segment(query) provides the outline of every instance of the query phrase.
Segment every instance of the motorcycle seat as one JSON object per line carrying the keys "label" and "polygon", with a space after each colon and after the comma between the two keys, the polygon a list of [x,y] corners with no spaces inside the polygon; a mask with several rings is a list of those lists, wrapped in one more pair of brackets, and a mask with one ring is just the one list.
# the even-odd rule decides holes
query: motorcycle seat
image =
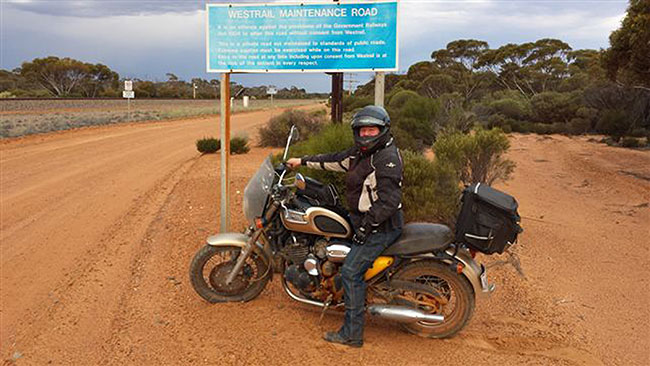
{"label": "motorcycle seat", "polygon": [[409,223],[404,226],[402,233],[398,240],[386,249],[382,254],[387,256],[396,255],[413,255],[444,250],[452,241],[454,236],[450,228],[445,225],[428,223]]}

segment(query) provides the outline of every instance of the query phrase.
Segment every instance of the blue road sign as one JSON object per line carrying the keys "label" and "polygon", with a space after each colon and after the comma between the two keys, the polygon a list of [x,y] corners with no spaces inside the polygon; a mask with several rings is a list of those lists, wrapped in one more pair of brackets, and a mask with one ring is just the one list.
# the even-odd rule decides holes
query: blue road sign
{"label": "blue road sign", "polygon": [[365,71],[398,71],[398,37],[397,33],[398,3],[393,1],[289,4],[285,3],[251,4],[207,4],[207,72],[292,72]]}

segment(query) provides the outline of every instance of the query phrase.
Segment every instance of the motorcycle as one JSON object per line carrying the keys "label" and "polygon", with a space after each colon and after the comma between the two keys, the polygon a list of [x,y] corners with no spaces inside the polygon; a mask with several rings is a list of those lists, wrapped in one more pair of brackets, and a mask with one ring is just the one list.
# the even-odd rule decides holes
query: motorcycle
{"label": "motorcycle", "polygon": [[[324,314],[327,309],[344,309],[344,300],[341,273],[342,265],[352,245],[353,228],[347,213],[338,200],[338,195],[333,185],[326,185],[297,173],[290,184],[285,184],[288,169],[284,164],[274,167],[269,156],[246,186],[243,199],[243,211],[250,224],[245,233],[223,233],[208,237],[206,245],[197,252],[190,265],[190,278],[192,286],[201,297],[211,303],[248,301],[257,297],[277,272],[285,293],[295,301],[321,307]],[[445,225],[430,223],[409,223],[404,226],[402,236],[381,254],[364,275],[367,283],[366,312],[370,315],[397,322],[408,332],[428,338],[442,338],[451,337],[464,328],[472,316],[477,298],[491,293],[496,287],[488,283],[486,268],[474,260],[475,251],[456,241],[451,229]],[[283,161],[286,161],[289,146],[297,137],[298,132],[294,125],[291,130],[285,147]]]}

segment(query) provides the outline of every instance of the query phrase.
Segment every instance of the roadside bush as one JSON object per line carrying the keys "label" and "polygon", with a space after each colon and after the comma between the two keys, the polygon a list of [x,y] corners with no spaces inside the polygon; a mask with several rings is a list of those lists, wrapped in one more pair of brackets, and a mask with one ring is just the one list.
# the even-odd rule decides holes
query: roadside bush
{"label": "roadside bush", "polygon": [[248,145],[248,138],[244,136],[237,136],[230,139],[230,154],[245,154],[249,152],[250,151],[250,147]]}
{"label": "roadside bush", "polygon": [[535,120],[542,123],[563,122],[568,122],[575,116],[576,112],[580,105],[577,101],[575,95],[571,93],[545,92],[534,95],[531,99],[532,114]]}
{"label": "roadside bush", "polygon": [[533,124],[531,122],[525,121],[513,121],[512,120],[511,125],[512,132],[524,133],[525,134],[531,133],[533,128]]}
{"label": "roadside bush", "polygon": [[287,137],[292,125],[296,125],[300,133],[300,140],[306,140],[313,134],[318,133],[326,122],[326,116],[319,112],[307,112],[300,110],[291,109],[275,117],[271,118],[267,124],[259,129],[260,142],[260,146],[267,147],[281,147],[285,146]]}
{"label": "roadside bush", "polygon": [[420,153],[424,151],[425,145],[421,139],[414,138],[410,133],[406,131],[399,127],[392,127],[391,130],[397,147],[401,150],[408,150],[413,152]]}
{"label": "roadside bush", "polygon": [[524,101],[508,98],[497,100],[489,104],[490,109],[495,113],[501,114],[505,117],[517,120],[520,120],[529,118],[531,114],[531,109],[530,104]]}
{"label": "roadside bush", "polygon": [[[207,138],[200,139],[196,141],[196,146],[198,151],[203,154],[215,153],[221,150],[221,140],[211,137]],[[248,145],[248,138],[243,136],[239,136],[231,138],[230,143],[230,154],[244,154],[250,151],[250,147]]]}
{"label": "roadside bush", "polygon": [[504,132],[497,128],[491,130],[477,129],[474,133],[464,134],[457,132],[444,134],[438,137],[433,147],[436,158],[441,164],[449,166],[457,172],[461,182],[466,185],[482,182],[490,185],[497,181],[507,181],[514,170],[515,163],[503,156],[511,146]]}
{"label": "roadside bush", "polygon": [[591,127],[591,121],[583,118],[576,117],[571,120],[568,125],[566,131],[570,134],[574,135],[578,135],[583,134],[589,131]]}
{"label": "roadside bush", "polygon": [[621,140],[620,145],[621,147],[630,148],[637,148],[641,146],[642,146],[642,144],[640,140],[636,138],[632,137],[626,137]]}
{"label": "roadside bush", "polygon": [[358,96],[354,95],[350,96],[345,95],[342,100],[343,106],[343,112],[352,112],[360,108],[362,108],[368,105],[374,105],[374,96]]}
{"label": "roadside bush", "polygon": [[624,135],[630,129],[630,119],[626,112],[622,110],[609,109],[604,111],[601,116],[596,125],[596,130],[597,132],[609,135],[618,139]]}
{"label": "roadside bush", "polygon": [[406,222],[418,221],[441,222],[452,226],[457,215],[460,192],[458,177],[453,168],[437,160],[433,162],[422,155],[409,151],[402,151],[404,166],[403,195],[402,199]]}
{"label": "roadside bush", "polygon": [[213,137],[207,138],[200,139],[196,141],[196,146],[198,151],[203,154],[214,153],[220,150],[220,139],[212,138]]}
{"label": "roadside bush", "polygon": [[391,96],[388,102],[387,107],[393,110],[398,110],[402,108],[406,102],[411,99],[415,99],[420,98],[420,95],[413,91],[409,90],[402,90],[397,92]]}
{"label": "roadside bush", "polygon": [[417,95],[406,100],[400,109],[399,109],[390,117],[395,120],[395,125],[409,133],[414,138],[422,140],[425,145],[431,145],[435,138],[435,134],[433,121],[436,116],[438,111],[438,107],[435,100]]}

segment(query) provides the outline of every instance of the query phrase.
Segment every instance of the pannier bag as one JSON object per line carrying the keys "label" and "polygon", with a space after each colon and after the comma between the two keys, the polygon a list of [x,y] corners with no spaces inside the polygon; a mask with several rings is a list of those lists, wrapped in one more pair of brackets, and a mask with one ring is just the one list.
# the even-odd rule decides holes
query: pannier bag
{"label": "pannier bag", "polygon": [[467,187],[463,192],[461,200],[462,205],[456,226],[456,241],[464,243],[470,248],[486,254],[501,253],[516,241],[517,237],[523,230],[519,225],[520,217],[517,211],[518,205],[514,197],[492,188],[486,184],[478,183]]}

